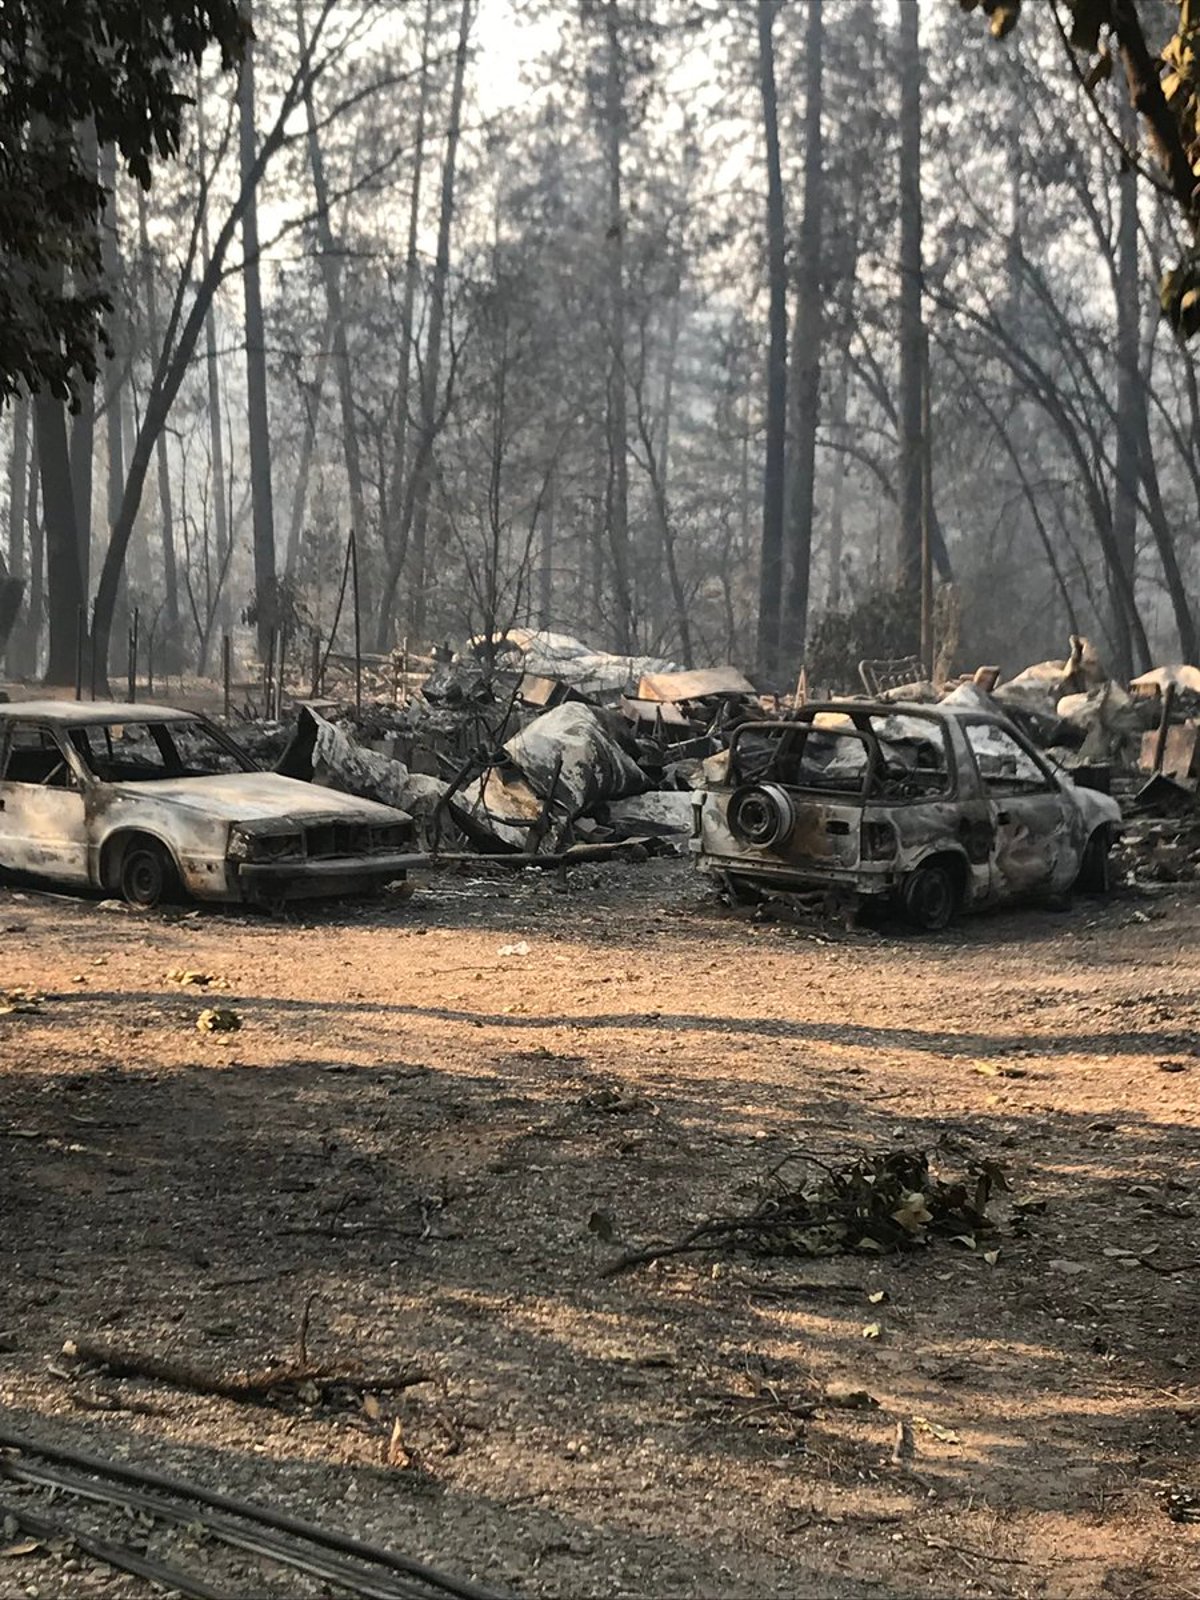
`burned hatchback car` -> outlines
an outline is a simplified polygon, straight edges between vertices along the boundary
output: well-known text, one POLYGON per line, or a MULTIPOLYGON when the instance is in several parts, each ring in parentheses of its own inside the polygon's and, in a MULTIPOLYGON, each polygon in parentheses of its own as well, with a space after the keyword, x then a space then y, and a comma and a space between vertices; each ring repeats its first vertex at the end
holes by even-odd
POLYGON ((701 869, 722 879, 735 891, 746 886, 828 891, 838 897, 895 900, 914 924, 929 929, 943 928, 957 912, 1015 900, 1108 889, 1108 854, 1120 828, 1120 809, 1111 797, 1078 787, 1002 718, 964 707, 847 702, 807 706, 791 720, 743 724, 725 751, 707 762, 708 789, 698 792, 693 850, 701 869))
POLYGON ((45 876, 60 882, 118 892, 129 902, 146 908, 179 892, 209 901, 262 903, 367 890, 401 877, 410 861, 412 818, 398 810, 259 769, 225 732, 203 716, 158 705, 42 702, 0 704, 0 870, 45 876))

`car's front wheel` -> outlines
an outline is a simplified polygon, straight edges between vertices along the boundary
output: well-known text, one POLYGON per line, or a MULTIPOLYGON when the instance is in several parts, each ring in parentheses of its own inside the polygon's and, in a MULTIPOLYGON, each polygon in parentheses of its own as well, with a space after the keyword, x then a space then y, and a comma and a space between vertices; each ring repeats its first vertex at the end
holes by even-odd
POLYGON ((130 904, 142 909, 150 909, 171 896, 178 886, 177 876, 173 862, 166 848, 156 840, 146 837, 135 837, 127 846, 122 856, 119 885, 123 898, 130 904))

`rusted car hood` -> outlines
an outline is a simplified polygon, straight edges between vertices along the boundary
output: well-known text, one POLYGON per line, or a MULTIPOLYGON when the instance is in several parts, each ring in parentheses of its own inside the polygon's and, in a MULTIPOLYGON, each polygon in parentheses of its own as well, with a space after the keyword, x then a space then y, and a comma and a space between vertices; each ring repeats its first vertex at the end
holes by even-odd
POLYGON ((194 778, 164 779, 110 786, 109 792, 129 800, 153 800, 165 802, 212 818, 231 822, 284 821, 337 817, 382 825, 395 822, 403 813, 382 804, 345 795, 273 773, 237 773, 194 778))

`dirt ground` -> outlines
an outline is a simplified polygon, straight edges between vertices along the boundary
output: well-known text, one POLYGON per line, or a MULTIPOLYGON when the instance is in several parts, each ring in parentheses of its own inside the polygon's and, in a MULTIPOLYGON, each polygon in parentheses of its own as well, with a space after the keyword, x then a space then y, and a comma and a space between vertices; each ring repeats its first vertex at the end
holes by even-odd
MULTIPOLYGON (((546 874, 440 877, 407 899, 270 921, 254 914, 132 914, 90 901, 0 890, 0 986, 42 993, 40 1010, 0 1016, 0 1400, 6 1429, 166 1468, 376 1540, 455 1573, 525 1596, 1200 1596, 1200 1530, 1167 1517, 1167 1492, 1200 1493, 1195 1282, 1200 1248, 1196 1088, 1200 1075, 1200 897, 1182 891, 974 920, 940 936, 756 921, 720 907, 679 861, 546 874), (1018 1197, 1046 1203, 1014 1228, 1004 1201, 988 1255, 946 1242, 902 1256, 783 1260, 686 1254, 616 1278, 601 1271, 624 1248, 679 1236, 707 1214, 752 1203, 755 1183, 791 1149, 833 1161, 897 1145, 925 1148, 954 1171, 974 1156, 1001 1160, 1018 1197), (62 1342, 86 1337, 228 1374, 295 1357, 306 1305, 308 1359, 380 1376, 417 1366, 429 1381, 381 1398, 249 1405, 64 1366, 62 1342), (235 1009, 240 1032, 202 1035, 194 1024, 205 1005, 235 1009), (176 968, 223 980, 206 994, 166 978, 176 968)), ((54 1551, 0 1557, 0 1595, 141 1597, 150 1588, 54 1551)), ((178 1535, 156 1535, 159 1552, 218 1575, 232 1595, 321 1592, 178 1535)))

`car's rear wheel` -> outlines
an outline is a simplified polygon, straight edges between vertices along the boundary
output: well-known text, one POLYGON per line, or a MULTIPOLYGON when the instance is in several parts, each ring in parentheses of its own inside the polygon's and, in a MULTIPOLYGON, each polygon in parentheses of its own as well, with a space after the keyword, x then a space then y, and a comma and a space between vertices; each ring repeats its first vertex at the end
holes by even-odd
POLYGON ((950 866, 934 861, 918 867, 905 878, 900 891, 901 906, 905 916, 914 926, 924 931, 941 931, 949 925, 958 907, 958 882, 950 866))
POLYGON ((119 883, 123 898, 130 904, 142 909, 149 909, 170 898, 178 890, 178 880, 173 861, 164 846, 156 840, 146 837, 135 837, 128 844, 122 856, 119 883))

